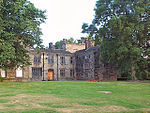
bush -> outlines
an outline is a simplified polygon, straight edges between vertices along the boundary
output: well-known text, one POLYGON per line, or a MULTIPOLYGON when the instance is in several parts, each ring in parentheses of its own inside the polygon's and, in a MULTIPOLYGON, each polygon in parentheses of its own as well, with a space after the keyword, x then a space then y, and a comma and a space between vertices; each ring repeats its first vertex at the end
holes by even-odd
POLYGON ((0 77, 0 82, 3 82, 4 78, 2 77, 0 77))

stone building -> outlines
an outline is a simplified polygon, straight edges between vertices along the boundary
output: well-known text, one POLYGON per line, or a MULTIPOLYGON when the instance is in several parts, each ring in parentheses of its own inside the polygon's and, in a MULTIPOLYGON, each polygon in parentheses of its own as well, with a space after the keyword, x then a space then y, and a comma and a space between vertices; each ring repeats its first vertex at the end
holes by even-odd
POLYGON ((76 52, 75 53, 75 59, 76 63, 75 67, 76 73, 76 78, 79 80, 90 80, 107 81, 113 81, 117 80, 117 74, 113 66, 109 65, 106 66, 101 63, 99 59, 100 55, 100 47, 98 46, 89 45, 85 48, 87 49, 80 50, 76 52))
POLYGON ((44 49, 43 51, 42 49, 38 55, 36 52, 37 51, 31 50, 30 55, 31 60, 32 64, 32 65, 29 66, 29 75, 32 80, 70 80, 74 79, 74 55, 66 50, 44 49))
POLYGON ((97 54, 99 58, 99 46, 94 46, 96 47, 91 47, 86 49, 80 50, 76 52, 75 53, 76 66, 75 64, 76 75, 77 79, 82 80, 94 80, 99 78, 96 76, 95 75, 96 68, 97 68, 96 66, 97 62, 99 66, 99 60, 95 59, 97 58, 97 54))
POLYGON ((23 69, 17 68, 19 69, 7 70, 6 71, 2 70, 0 72, 0 76, 4 77, 6 82, 7 81, 35 81, 62 80, 98 80, 102 81, 111 80, 117 80, 116 74, 114 70, 111 66, 104 66, 99 60, 100 53, 100 49, 99 46, 94 46, 94 43, 91 41, 85 41, 85 43, 75 44, 67 44, 64 39, 62 44, 60 48, 61 49, 55 49, 52 43, 49 43, 49 48, 47 49, 43 49, 38 53, 33 49, 30 50, 30 55, 29 53, 31 64, 31 65, 26 67, 23 69))

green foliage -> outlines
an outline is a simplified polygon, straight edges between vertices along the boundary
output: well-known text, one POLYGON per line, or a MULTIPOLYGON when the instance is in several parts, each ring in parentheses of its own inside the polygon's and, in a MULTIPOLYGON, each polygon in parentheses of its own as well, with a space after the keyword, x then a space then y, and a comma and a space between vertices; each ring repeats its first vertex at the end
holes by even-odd
POLYGON ((4 78, 2 77, 0 77, 0 82, 3 82, 4 78))
POLYGON ((7 100, 2 99, 1 98, 0 103, 7 103, 9 101, 7 100))
POLYGON ((149 19, 150 15, 150 1, 148 0, 134 0, 132 1, 128 0, 124 1, 120 0, 98 0, 96 4, 95 11, 95 17, 92 24, 91 25, 85 24, 84 23, 82 27, 84 32, 89 34, 90 37, 91 33, 96 42, 99 40, 101 48, 101 59, 104 64, 108 64, 108 63, 116 66, 118 73, 127 73, 133 77, 135 80, 137 76, 140 79, 148 79, 150 76, 150 72, 149 68, 150 62, 149 57, 150 59, 150 43, 147 42, 150 40, 150 23, 149 19), (91 26, 96 26, 92 28, 91 26))
POLYGON ((71 37, 72 38, 67 39, 66 42, 67 43, 71 44, 75 44, 76 42, 76 40, 75 39, 71 37))
POLYGON ((24 66, 29 64, 29 60, 28 49, 30 47, 36 46, 37 48, 41 47, 42 39, 41 41, 40 37, 42 34, 40 27, 40 24, 44 22, 46 18, 45 17, 44 13, 46 12, 35 8, 34 4, 33 4, 26 0, 0 0, 0 68, 6 69, 8 68, 12 68, 16 66, 20 66, 20 65, 24 66))
POLYGON ((63 41, 61 39, 59 42, 58 40, 55 44, 55 48, 58 49, 59 49, 59 48, 63 43, 63 41))
MULTIPOLYGON (((76 39, 75 41, 72 37, 68 39, 65 39, 66 43, 72 44, 76 44, 76 39)), ((60 49, 60 47, 63 43, 63 40, 59 40, 61 41, 57 41, 55 44, 55 48, 57 49, 60 49)))

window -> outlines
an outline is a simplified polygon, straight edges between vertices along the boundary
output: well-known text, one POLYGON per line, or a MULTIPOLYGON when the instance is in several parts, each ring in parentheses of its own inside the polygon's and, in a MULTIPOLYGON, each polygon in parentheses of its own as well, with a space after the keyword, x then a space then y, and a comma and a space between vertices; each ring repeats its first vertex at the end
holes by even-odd
POLYGON ((60 58, 60 64, 65 64, 65 58, 66 57, 62 56, 60 58))
POLYGON ((72 69, 70 69, 70 77, 73 77, 74 75, 74 70, 72 69))
POLYGON ((87 55, 86 57, 85 55, 85 59, 88 59, 87 55))
POLYGON ((65 69, 61 69, 60 71, 60 75, 61 77, 65 77, 65 69))
POLYGON ((19 69, 16 69, 16 77, 23 77, 23 70, 21 68, 17 68, 19 69))
POLYGON ((34 56, 34 64, 40 64, 41 62, 41 56, 34 56))
POLYGON ((32 68, 32 78, 34 78, 39 79, 42 75, 42 68, 32 68))
POLYGON ((1 70, 1 77, 6 77, 6 71, 5 70, 1 70))
POLYGON ((73 57, 70 57, 70 64, 73 64, 73 57))
POLYGON ((54 56, 49 56, 48 59, 48 64, 53 64, 54 62, 54 56))

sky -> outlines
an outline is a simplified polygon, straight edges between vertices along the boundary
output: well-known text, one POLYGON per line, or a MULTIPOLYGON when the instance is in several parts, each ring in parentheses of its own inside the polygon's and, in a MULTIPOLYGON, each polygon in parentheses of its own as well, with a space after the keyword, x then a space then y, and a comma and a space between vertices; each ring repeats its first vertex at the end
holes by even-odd
POLYGON ((30 2, 34 3, 35 7, 42 10, 46 10, 47 11, 46 14, 47 18, 45 23, 40 25, 42 26, 41 27, 43 34, 41 37, 43 40, 43 44, 48 47, 48 43, 53 42, 54 45, 56 43, 54 42, 64 39, 68 39, 71 37, 75 39, 80 39, 80 37, 86 37, 86 34, 81 33, 82 29, 82 27, 81 29, 83 23, 91 23, 94 17, 94 9, 96 2, 96 0, 30 0, 30 2))

